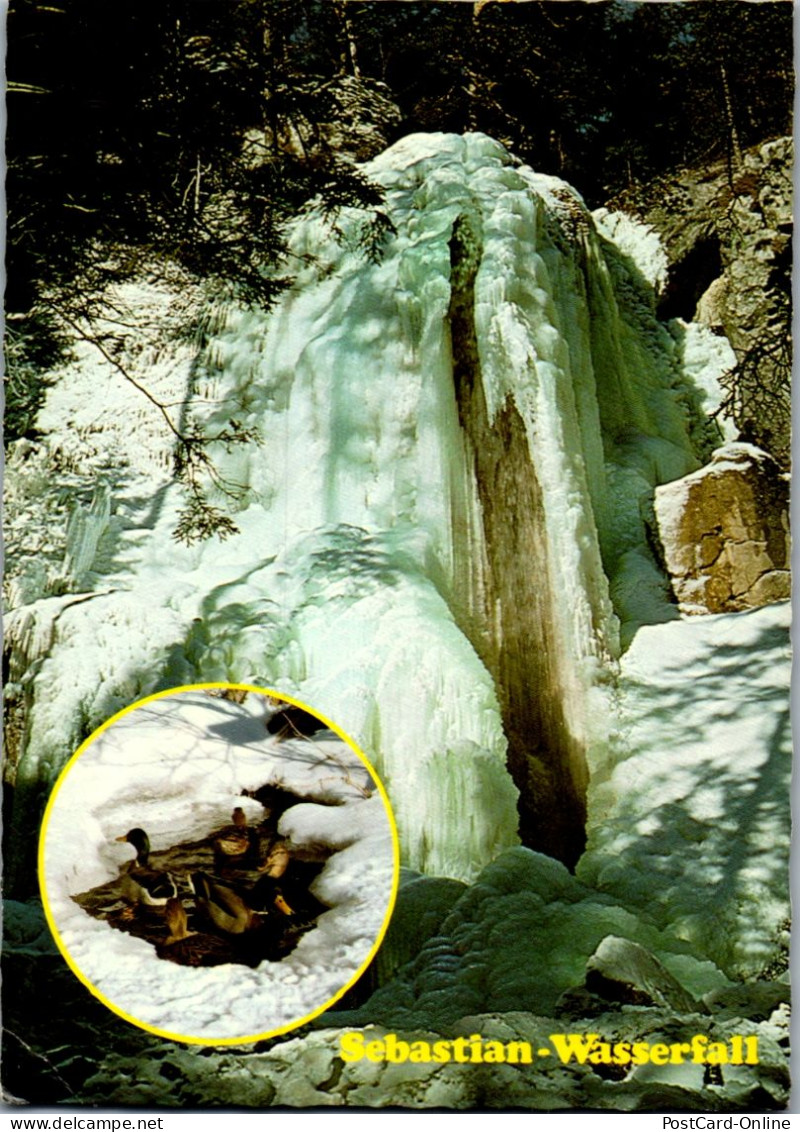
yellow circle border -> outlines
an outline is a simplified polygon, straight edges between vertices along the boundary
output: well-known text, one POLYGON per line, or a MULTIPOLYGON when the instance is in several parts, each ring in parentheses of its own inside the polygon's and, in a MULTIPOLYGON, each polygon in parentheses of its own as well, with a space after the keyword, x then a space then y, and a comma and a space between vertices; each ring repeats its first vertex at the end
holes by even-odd
POLYGON ((199 1046, 238 1046, 251 1044, 289 1033, 318 1017, 333 1006, 359 979, 377 954, 389 925, 396 901, 399 884, 400 859, 397 826, 386 790, 370 761, 357 744, 333 721, 294 696, 275 689, 246 684, 219 681, 184 685, 160 691, 135 702, 112 716, 92 732, 63 767, 53 787, 42 819, 38 850, 38 879, 46 920, 60 953, 81 983, 108 1009, 134 1026, 168 1040, 199 1046), (318 1008, 296 1020, 275 1029, 234 1038, 203 1038, 162 1030, 139 1020, 112 1003, 84 974, 73 960, 62 940, 51 909, 45 883, 45 842, 51 814, 60 789, 73 765, 97 738, 117 721, 141 707, 156 700, 208 689, 235 689, 272 697, 301 708, 321 721, 339 736, 364 764, 371 775, 383 800, 392 839, 393 863, 393 880, 382 926, 370 951, 357 970, 335 995, 318 1008))

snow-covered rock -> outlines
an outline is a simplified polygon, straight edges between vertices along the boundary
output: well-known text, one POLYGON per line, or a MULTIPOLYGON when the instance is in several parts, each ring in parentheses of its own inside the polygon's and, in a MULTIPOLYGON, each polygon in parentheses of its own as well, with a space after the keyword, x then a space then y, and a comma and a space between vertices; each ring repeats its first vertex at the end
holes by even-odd
POLYGON ((638 944, 619 937, 609 936, 603 939, 587 963, 586 987, 611 1001, 664 1006, 683 1013, 696 1011, 698 1005, 658 959, 638 944))

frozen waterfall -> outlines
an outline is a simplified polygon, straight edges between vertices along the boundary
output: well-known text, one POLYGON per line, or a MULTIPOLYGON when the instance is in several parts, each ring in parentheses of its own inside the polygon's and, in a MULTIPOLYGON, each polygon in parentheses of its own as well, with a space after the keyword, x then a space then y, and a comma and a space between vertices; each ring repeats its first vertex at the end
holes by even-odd
MULTIPOLYGON (((85 343, 57 376, 39 421, 45 444, 19 443, 9 463, 10 548, 26 539, 39 547, 8 583, 20 606, 11 617, 10 745, 16 764, 15 825, 90 730, 143 694, 187 683, 222 680, 272 687, 298 697, 333 719, 360 743, 383 779, 393 803, 405 863, 431 873, 467 879, 519 839, 572 865, 583 850, 587 757, 607 740, 606 692, 623 630, 675 617, 647 545, 644 520, 653 485, 693 471, 707 440, 702 385, 712 385, 720 351, 702 332, 658 323, 650 286, 627 231, 623 250, 566 183, 531 172, 485 135, 406 137, 365 168, 384 188, 393 233, 379 262, 370 262, 357 247, 363 214, 340 216, 341 238, 311 209, 291 234, 297 282, 272 313, 217 308, 199 357, 184 344, 152 347, 126 360, 139 381, 168 402, 192 393, 191 415, 212 431, 234 417, 263 440, 213 453, 219 473, 245 489, 233 538, 186 548, 171 535, 182 497, 171 476, 169 441, 155 410, 85 343), (44 515, 64 515, 64 536, 44 515)), ((161 318, 171 298, 146 283, 121 289, 117 302, 161 318)))

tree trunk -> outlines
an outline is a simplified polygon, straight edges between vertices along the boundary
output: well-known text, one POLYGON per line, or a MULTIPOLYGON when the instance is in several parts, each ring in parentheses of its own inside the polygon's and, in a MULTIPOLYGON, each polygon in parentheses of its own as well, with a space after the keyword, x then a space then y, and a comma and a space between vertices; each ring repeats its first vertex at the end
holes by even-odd
POLYGON ((349 57, 350 67, 353 77, 360 80, 361 74, 358 62, 357 46, 353 32, 352 23, 347 13, 347 7, 346 0, 342 0, 334 4, 334 9, 339 19, 341 25, 346 47, 346 54, 342 53, 342 72, 347 73, 347 62, 349 57))
POLYGON ((731 95, 727 72, 724 62, 720 58, 719 65, 725 112, 730 148, 732 171, 735 172, 741 169, 743 162, 741 145, 733 111, 733 103, 731 95))

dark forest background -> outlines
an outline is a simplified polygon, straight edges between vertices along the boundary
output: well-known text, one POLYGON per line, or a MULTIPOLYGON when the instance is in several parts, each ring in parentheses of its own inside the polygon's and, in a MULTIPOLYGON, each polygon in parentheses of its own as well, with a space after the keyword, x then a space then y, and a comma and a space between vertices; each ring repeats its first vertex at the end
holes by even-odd
MULTIPOLYGON (((792 0, 674 0, 670 2, 539 0, 447 0, 441 3, 378 0, 10 0, 8 11, 6 442, 33 435, 51 367, 67 356, 77 334, 108 356, 116 348, 95 329, 110 284, 146 274, 178 287, 200 283, 211 295, 269 307, 292 270, 283 264, 285 222, 313 198, 334 219, 342 205, 364 208, 364 255, 379 255, 389 222, 381 210, 381 195, 353 162, 414 131, 485 131, 538 171, 562 176, 581 192, 590 208, 622 200, 630 210, 686 167, 726 167, 732 187, 747 147, 790 132, 793 91, 792 0), (345 144, 355 124, 369 121, 373 134, 363 154, 345 144)), ((751 405, 777 404, 788 438, 790 361, 790 263, 788 257, 774 289, 769 333, 741 350, 729 397, 740 428, 756 416, 751 405)), ((215 438, 187 434, 168 420, 176 439, 176 470, 194 498, 187 540, 233 529, 224 515, 211 512, 198 486, 210 439, 246 443, 251 437, 233 427, 215 438)))
POLYGON ((482 130, 499 139, 537 170, 562 176, 579 188, 590 208, 682 165, 737 155, 743 147, 790 130, 792 74, 791 0, 687 0, 672 3, 586 2, 336 2, 324 0, 11 0, 8 16, 8 310, 27 311, 41 288, 76 278, 79 270, 104 274, 90 254, 94 240, 174 258, 193 272, 233 276, 268 302, 265 270, 280 246, 280 223, 314 193, 322 192, 332 203, 376 203, 370 187, 347 170, 334 152, 306 163, 274 146, 272 160, 254 165, 241 159, 246 131, 262 128, 275 139, 294 115, 312 123, 328 112, 321 88, 336 74, 384 84, 400 111, 395 136, 418 130, 482 130))

